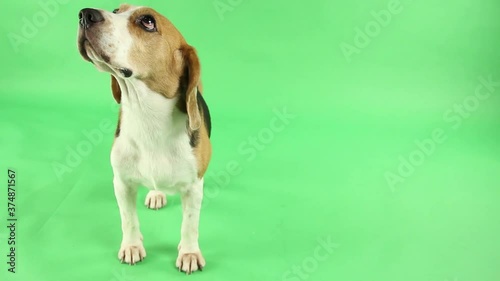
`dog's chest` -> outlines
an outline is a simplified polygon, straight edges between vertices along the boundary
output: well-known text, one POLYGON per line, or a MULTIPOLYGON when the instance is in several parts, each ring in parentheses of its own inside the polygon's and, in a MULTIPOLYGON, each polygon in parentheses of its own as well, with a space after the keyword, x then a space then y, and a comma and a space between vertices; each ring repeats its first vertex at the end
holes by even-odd
POLYGON ((123 179, 152 189, 157 189, 169 193, 178 192, 182 189, 188 187, 195 182, 197 176, 196 167, 196 159, 192 151, 186 129, 186 117, 179 112, 175 110, 175 101, 153 96, 132 105, 127 101, 123 102, 120 129, 120 135, 116 138, 111 155, 111 159, 114 172, 123 179))

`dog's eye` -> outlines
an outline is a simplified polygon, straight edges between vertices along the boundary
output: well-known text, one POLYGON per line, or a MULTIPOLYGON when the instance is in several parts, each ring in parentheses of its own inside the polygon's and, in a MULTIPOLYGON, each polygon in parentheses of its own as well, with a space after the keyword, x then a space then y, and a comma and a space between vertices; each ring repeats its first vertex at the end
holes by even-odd
POLYGON ((139 21, 140 23, 146 31, 150 31, 151 32, 156 31, 156 24, 155 19, 151 16, 147 15, 139 18, 139 21))
POLYGON ((118 7, 116 10, 115 8, 112 12, 115 14, 119 11, 118 7))

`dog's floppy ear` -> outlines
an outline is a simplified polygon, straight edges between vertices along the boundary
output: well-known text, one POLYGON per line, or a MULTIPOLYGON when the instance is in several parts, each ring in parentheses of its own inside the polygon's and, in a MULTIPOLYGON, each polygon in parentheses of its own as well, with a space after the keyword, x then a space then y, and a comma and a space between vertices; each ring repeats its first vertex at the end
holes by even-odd
POLYGON ((111 77, 111 83, 112 93, 114 98, 119 105, 121 101, 121 90, 118 82, 114 76, 112 74, 111 77))
POLYGON ((185 97, 186 105, 186 109, 188 117, 189 126, 191 130, 198 130, 201 125, 201 116, 199 111, 197 98, 198 92, 198 87, 200 83, 200 74, 201 72, 199 60, 196 51, 193 47, 187 45, 180 48, 184 62, 184 67, 186 68, 187 76, 187 81, 185 97))

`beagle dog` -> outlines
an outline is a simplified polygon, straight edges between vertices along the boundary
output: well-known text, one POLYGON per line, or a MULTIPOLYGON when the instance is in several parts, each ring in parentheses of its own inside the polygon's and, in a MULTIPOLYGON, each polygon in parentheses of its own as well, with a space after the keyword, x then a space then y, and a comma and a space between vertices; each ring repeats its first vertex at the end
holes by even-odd
POLYGON ((196 50, 188 44, 181 34, 169 20, 151 8, 124 4, 112 12, 88 8, 81 10, 79 16, 78 48, 82 57, 93 64, 99 70, 111 74, 111 86, 113 97, 120 106, 120 112, 110 158, 114 176, 113 180, 115 196, 119 207, 123 235, 118 257, 122 262, 133 265, 146 257, 136 209, 137 190, 140 185, 149 188, 145 203, 149 208, 158 209, 166 205, 166 195, 180 193, 183 210, 181 234, 176 265, 179 270, 189 274, 206 266, 198 242, 199 221, 203 195, 203 178, 211 157, 211 145, 210 140, 211 126, 210 113, 201 92, 200 65, 196 50))

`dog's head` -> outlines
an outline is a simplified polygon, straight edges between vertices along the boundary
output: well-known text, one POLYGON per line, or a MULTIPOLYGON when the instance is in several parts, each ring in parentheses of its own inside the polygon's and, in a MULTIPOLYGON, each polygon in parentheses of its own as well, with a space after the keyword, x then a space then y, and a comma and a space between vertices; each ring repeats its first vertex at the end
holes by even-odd
POLYGON ((186 43, 182 35, 169 20, 151 8, 145 7, 137 7, 125 4, 112 11, 86 8, 79 12, 79 23, 78 46, 81 56, 86 60, 93 63, 98 69, 112 74, 113 92, 115 99, 120 102, 120 89, 114 77, 121 79, 138 79, 145 83, 150 89, 163 95, 168 98, 172 98, 181 92, 185 96, 190 125, 193 129, 199 127, 199 118, 191 115, 197 115, 198 109, 196 99, 196 92, 200 82, 200 65, 195 49, 186 43))

